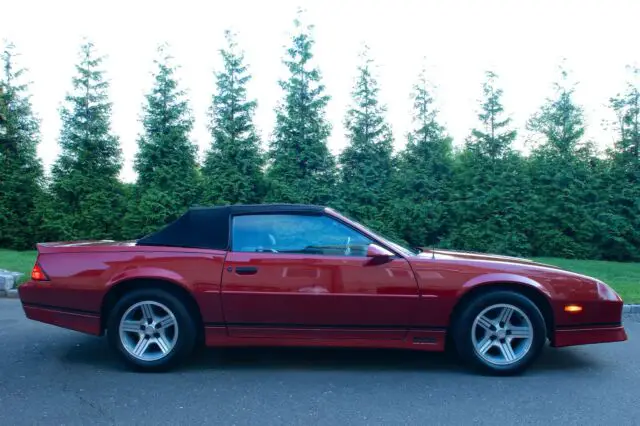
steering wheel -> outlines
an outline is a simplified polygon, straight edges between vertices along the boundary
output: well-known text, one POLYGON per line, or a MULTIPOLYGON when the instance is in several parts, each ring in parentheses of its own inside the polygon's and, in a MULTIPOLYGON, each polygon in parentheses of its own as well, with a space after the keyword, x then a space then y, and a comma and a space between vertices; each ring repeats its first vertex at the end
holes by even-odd
POLYGON ((278 253, 278 251, 272 248, 270 248, 258 247, 256 251, 256 252, 267 253, 267 252, 274 253, 278 253))
POLYGON ((276 240, 273 234, 269 233, 268 232, 267 237, 268 237, 270 246, 269 247, 261 246, 263 245, 259 246, 258 247, 256 251, 261 252, 279 253, 278 252, 278 251, 271 246, 276 246, 276 240))

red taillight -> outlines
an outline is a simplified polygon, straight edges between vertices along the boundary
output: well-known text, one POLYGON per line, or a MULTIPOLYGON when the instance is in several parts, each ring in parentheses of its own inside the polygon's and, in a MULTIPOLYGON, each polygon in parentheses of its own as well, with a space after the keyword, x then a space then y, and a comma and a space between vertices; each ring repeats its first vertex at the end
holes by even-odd
POLYGON ((32 269, 31 278, 34 281, 48 281, 48 277, 37 262, 32 269))

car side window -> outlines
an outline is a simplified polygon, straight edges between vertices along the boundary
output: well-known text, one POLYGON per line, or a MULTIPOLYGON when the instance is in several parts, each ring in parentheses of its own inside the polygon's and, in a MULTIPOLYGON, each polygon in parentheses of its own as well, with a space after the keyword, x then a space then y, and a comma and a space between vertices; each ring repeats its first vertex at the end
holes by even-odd
POLYGON ((317 215, 273 214, 262 214, 260 215, 246 215, 234 216, 232 224, 232 250, 238 252, 265 252, 295 254, 310 254, 344 256, 366 256, 367 247, 372 241, 360 233, 329 217, 317 215))

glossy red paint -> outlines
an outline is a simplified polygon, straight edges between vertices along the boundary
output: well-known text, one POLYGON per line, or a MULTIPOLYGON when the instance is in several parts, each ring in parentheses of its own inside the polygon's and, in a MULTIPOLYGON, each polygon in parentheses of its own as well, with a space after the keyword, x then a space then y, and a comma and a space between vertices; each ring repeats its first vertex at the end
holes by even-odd
POLYGON ((327 338, 344 334, 342 328, 351 327, 361 330, 363 336, 371 336, 371 328, 395 327, 384 334, 392 338, 403 338, 418 307, 419 293, 412 269, 407 259, 397 258, 380 264, 367 257, 357 257, 310 255, 284 255, 273 253, 238 253, 230 252, 225 263, 227 269, 222 277, 222 303, 230 336, 244 336, 246 332, 245 324, 279 327, 289 325, 288 332, 278 331, 277 336, 308 338, 314 336, 327 338), (241 268, 254 268, 255 272, 246 275, 241 268))
POLYGON ((18 293, 25 304, 59 308, 100 315, 108 292, 125 283, 136 281, 160 280, 184 289, 192 295, 201 311, 203 322, 223 322, 220 300, 220 283, 223 265, 226 252, 210 250, 206 251, 186 248, 177 250, 173 248, 155 247, 151 251, 146 247, 138 247, 131 243, 118 243, 110 245, 100 242, 94 245, 85 244, 61 245, 38 245, 38 262, 49 277, 49 282, 30 281, 20 286, 18 293))
POLYGON ((505 286, 534 296, 551 327, 550 339, 555 347, 627 340, 621 323, 622 301, 609 287, 595 279, 522 259, 445 251, 426 251, 417 255, 409 255, 365 228, 328 208, 324 213, 356 229, 393 255, 387 258, 371 253, 367 256, 335 256, 245 252, 154 246, 138 246, 133 242, 79 242, 38 244, 38 262, 49 281, 28 281, 18 289, 26 315, 31 319, 91 334, 102 334, 112 295, 123 289, 161 281, 182 291, 194 300, 202 320, 206 344, 212 346, 335 346, 405 348, 432 351, 444 350, 446 333, 460 301, 492 286, 505 286), (584 309, 577 313, 565 312, 566 304, 580 304, 584 309))

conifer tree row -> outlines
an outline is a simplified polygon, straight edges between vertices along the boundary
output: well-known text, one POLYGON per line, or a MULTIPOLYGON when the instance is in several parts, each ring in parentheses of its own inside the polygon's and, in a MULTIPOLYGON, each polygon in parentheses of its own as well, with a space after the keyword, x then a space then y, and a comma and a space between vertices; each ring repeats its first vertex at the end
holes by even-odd
POLYGON ((334 156, 327 145, 333 129, 324 114, 330 101, 314 56, 313 28, 298 20, 282 60, 286 74, 279 82, 283 96, 276 108, 274 132, 264 139, 265 153, 253 118, 258 103, 250 94, 251 71, 232 33, 226 33, 226 45, 220 50, 221 66, 216 70, 208 119, 210 134, 200 162, 197 146, 190 136, 195 121, 167 45, 159 47, 151 91, 146 95, 134 164, 136 182, 124 184, 119 178, 123 161, 118 137, 111 131, 111 111, 104 59, 90 41, 82 45, 72 84, 60 113, 59 154, 46 178, 38 155, 39 123, 31 108, 28 82, 11 45, 1 54, 0 107, 0 248, 33 248, 34 242, 75 239, 138 238, 179 217, 189 206, 271 202, 322 204, 334 207, 387 236, 413 246, 429 246, 522 256, 549 256, 640 261, 640 70, 631 68, 627 87, 608 101, 615 118, 616 142, 604 152, 597 152, 595 142, 586 138, 585 114, 574 98, 579 86, 569 83, 571 76, 562 68, 552 94, 525 126, 537 142, 527 156, 515 145, 524 135, 512 122, 508 104, 504 102, 499 75, 487 71, 478 104, 477 123, 466 138, 455 146, 436 107, 437 93, 426 70, 419 74, 411 92, 412 124, 407 135, 393 135, 380 94, 373 55, 366 48, 354 73, 351 102, 344 116, 346 146, 334 156))

